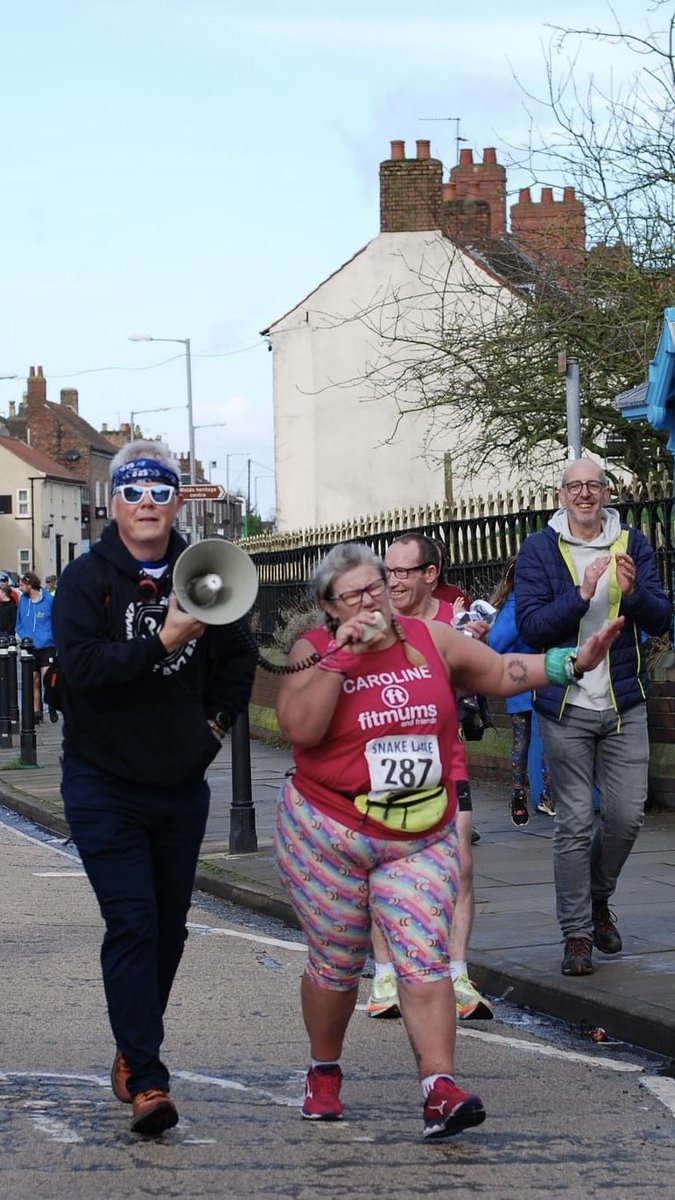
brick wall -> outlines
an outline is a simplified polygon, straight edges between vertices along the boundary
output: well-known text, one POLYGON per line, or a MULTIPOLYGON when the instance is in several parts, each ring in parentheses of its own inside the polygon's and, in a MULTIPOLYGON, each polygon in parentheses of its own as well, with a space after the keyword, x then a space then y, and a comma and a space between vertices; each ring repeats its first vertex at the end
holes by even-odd
POLYGON ((649 727, 650 749, 649 790, 650 802, 659 808, 675 810, 675 682, 653 682, 647 703, 649 727))

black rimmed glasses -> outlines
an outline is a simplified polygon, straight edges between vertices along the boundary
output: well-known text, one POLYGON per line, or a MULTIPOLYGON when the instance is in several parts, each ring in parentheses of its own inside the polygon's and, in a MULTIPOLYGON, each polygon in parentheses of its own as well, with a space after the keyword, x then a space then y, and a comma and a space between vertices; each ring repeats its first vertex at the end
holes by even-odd
POLYGON ((388 577, 392 576, 401 581, 405 581, 413 572, 426 570, 430 566, 437 564, 429 562, 424 562, 412 567, 406 568, 401 567, 393 568, 385 567, 388 577))
POLYGON ((367 594, 374 599, 380 596, 384 593, 386 585, 384 579, 378 579, 361 589, 355 589, 326 598, 330 602, 334 603, 340 601, 350 607, 357 607, 362 603, 364 595, 367 594))
POLYGON ((169 503, 175 494, 175 488, 170 485, 158 485, 124 484, 115 492, 128 504, 134 505, 140 503, 147 493, 154 503, 163 506, 169 503))
POLYGON ((572 480, 562 485, 564 489, 568 491, 570 495, 575 496, 580 494, 583 488, 586 488, 589 494, 595 496, 599 495, 607 486, 606 482, 598 480, 572 480))

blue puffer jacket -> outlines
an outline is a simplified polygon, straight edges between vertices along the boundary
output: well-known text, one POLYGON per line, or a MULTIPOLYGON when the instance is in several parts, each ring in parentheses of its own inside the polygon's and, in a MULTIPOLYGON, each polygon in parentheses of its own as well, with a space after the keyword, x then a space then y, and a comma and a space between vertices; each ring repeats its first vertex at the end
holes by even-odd
MULTIPOLYGON (((589 608, 589 602, 583 599, 562 553, 560 534, 550 525, 542 531, 530 535, 522 545, 517 561, 515 586, 516 616, 519 631, 524 640, 538 652, 554 646, 576 647, 579 634, 579 624, 589 608)), ((641 652, 641 631, 656 637, 669 629, 672 615, 671 604, 660 581, 652 548, 640 531, 622 524, 621 529, 628 530, 626 552, 633 558, 636 568, 636 586, 632 596, 621 596, 619 614, 625 617, 624 627, 609 653, 609 666, 612 701, 619 714, 644 701, 647 689, 647 665, 641 652)), ((550 686, 534 693, 534 708, 547 717, 559 720, 564 708, 567 688, 550 686)))
MULTIPOLYGON (((499 609, 493 624, 488 632, 486 640, 490 647, 500 654, 513 653, 532 653, 532 649, 519 635, 516 622, 515 597, 512 591, 499 609)), ((528 691, 506 698, 505 707, 508 714, 532 710, 532 692, 528 691)))

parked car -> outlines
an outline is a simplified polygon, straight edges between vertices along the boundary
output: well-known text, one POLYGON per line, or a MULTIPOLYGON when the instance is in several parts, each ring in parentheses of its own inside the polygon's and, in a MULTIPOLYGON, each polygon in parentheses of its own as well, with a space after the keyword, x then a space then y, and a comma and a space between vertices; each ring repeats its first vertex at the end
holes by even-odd
POLYGON ((15 587, 17 587, 19 582, 19 576, 17 572, 11 570, 0 568, 0 577, 7 576, 11 584, 15 587))

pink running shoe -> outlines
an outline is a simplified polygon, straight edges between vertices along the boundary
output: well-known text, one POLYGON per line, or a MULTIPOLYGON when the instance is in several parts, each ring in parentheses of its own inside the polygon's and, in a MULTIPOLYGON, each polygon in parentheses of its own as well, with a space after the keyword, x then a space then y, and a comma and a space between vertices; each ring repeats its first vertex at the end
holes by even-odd
POLYGON ((341 1119, 343 1112, 343 1105, 340 1099, 340 1090, 342 1079, 342 1072, 340 1067, 336 1065, 325 1067, 311 1067, 307 1074, 305 1086, 305 1095, 302 1111, 302 1118, 313 1120, 336 1120, 341 1119))
POLYGON ((428 1138, 441 1138, 459 1133, 465 1129, 481 1124, 486 1119, 486 1112, 478 1095, 470 1094, 458 1088, 450 1076, 441 1076, 436 1081, 424 1104, 424 1124, 423 1137, 428 1138))

